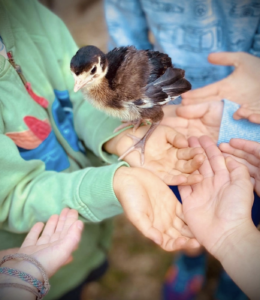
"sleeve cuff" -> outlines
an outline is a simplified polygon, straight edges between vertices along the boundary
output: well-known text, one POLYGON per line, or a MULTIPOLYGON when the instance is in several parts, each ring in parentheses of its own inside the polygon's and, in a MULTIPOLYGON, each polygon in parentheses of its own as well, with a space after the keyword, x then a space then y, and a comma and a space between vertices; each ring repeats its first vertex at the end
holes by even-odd
POLYGON ((96 168, 89 168, 88 171, 82 179, 78 189, 78 200, 81 207, 81 211, 85 217, 93 222, 99 222, 103 220, 114 216, 123 213, 123 209, 116 196, 114 192, 113 185, 113 180, 116 170, 120 167, 124 166, 128 166, 128 164, 124 162, 120 162, 122 163, 113 164, 109 166, 100 167, 96 168))
POLYGON ((225 99, 221 101, 225 102, 224 103, 223 113, 222 118, 219 135, 218 144, 223 143, 227 143, 233 138, 238 138, 260 142, 260 125, 252 123, 245 119, 238 120, 234 120, 233 117, 234 112, 241 106, 234 102, 225 99))

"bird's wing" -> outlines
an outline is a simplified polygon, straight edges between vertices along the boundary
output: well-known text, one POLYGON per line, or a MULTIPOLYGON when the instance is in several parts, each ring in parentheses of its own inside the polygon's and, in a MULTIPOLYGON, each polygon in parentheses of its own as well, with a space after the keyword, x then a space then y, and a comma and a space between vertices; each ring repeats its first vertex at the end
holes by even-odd
POLYGON ((120 48, 115 48, 106 54, 106 55, 108 62, 108 70, 106 76, 107 79, 111 88, 113 87, 113 83, 116 77, 117 72, 118 70, 121 66, 124 61, 127 54, 129 50, 129 47, 118 47, 120 48))
POLYGON ((163 105, 170 101, 175 99, 181 94, 189 90, 191 87, 190 83, 184 78, 183 79, 184 73, 183 69, 171 68, 167 68, 166 72, 156 80, 146 85, 142 99, 137 100, 134 102, 138 107, 143 108, 148 108, 152 107, 156 105, 163 105))

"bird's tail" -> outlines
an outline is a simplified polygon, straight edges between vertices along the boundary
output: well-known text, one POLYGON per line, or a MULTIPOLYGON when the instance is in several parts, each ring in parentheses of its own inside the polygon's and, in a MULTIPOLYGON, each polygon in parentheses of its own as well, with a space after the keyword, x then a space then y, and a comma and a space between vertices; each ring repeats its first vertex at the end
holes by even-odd
POLYGON ((170 98, 174 98, 191 89, 191 85, 189 81, 184 78, 185 72, 184 70, 175 68, 170 68, 169 66, 165 72, 165 73, 152 83, 154 87, 155 86, 159 86, 162 88, 163 92, 167 93, 167 94, 170 98))

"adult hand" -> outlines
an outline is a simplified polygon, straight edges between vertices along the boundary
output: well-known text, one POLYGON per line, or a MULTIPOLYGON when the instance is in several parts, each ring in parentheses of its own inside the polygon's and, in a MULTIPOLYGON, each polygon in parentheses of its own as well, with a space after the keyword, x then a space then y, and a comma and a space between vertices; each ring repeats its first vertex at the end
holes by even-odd
MULTIPOLYGON (((148 139, 145 148, 145 161, 142 167, 150 171, 159 177, 168 185, 174 185, 193 184, 202 180, 202 176, 198 174, 191 174, 201 166, 205 158, 203 149, 199 147, 195 148, 189 148, 187 139, 184 136, 173 129, 166 126, 159 125, 148 139)), ((126 134, 130 132, 133 136, 132 129, 129 129, 105 144, 105 149, 109 152, 120 156, 129 148, 133 145, 133 140, 126 134)), ((124 159, 131 167, 140 167, 140 155, 137 151, 133 151, 125 156, 124 159)), ((149 126, 142 126, 136 130, 134 134, 137 138, 143 137, 149 128, 149 126)))
POLYGON ((115 172, 113 185, 115 193, 125 212, 129 220, 148 238, 152 240, 159 245, 166 251, 172 251, 183 248, 195 248, 199 246, 198 242, 194 238, 187 226, 183 221, 182 206, 167 185, 156 176, 150 172, 142 168, 133 168, 121 167, 115 172))
POLYGON ((218 53, 211 53, 208 57, 209 62, 217 65, 230 66, 234 66, 235 70, 227 77, 217 82, 198 89, 193 90, 182 94, 183 101, 181 102, 185 105, 211 101, 218 101, 224 98, 242 105, 252 102, 258 101, 260 92, 259 79, 260 81, 260 59, 252 55, 241 52, 222 52, 218 53))
POLYGON ((161 123, 164 125, 169 126, 173 128, 177 131, 181 133, 187 138, 193 136, 199 137, 205 135, 210 136, 216 143, 218 139, 223 109, 223 102, 210 102, 191 105, 183 106, 179 106, 169 105, 164 108, 164 113, 165 115, 161 123))
MULTIPOLYGON (((41 263, 49 277, 53 275, 60 267, 68 262, 68 260, 72 260, 71 254, 78 246, 83 228, 83 222, 78 220, 78 213, 75 209, 64 208, 61 213, 60 216, 56 215, 51 216, 44 227, 43 223, 39 222, 34 225, 29 232, 18 252, 32 256, 41 263)), ((10 266, 14 263, 14 268, 18 268, 35 276, 42 280, 41 276, 37 269, 31 264, 25 261, 18 262, 14 261, 8 261, 2 266, 10 266)))
POLYGON ((243 165, 231 158, 225 158, 213 141, 208 137, 204 136, 198 139, 194 138, 189 139, 192 146, 196 146, 200 144, 205 151, 208 158, 198 170, 204 177, 203 181, 191 186, 181 186, 179 189, 183 204, 183 211, 187 224, 199 242, 212 254, 218 257, 219 252, 227 237, 237 231, 242 230, 246 227, 254 227, 251 218, 251 211, 253 203, 253 188, 247 168, 243 165))
POLYGON ((260 144, 257 142, 247 140, 239 139, 231 139, 229 143, 230 144, 224 143, 220 144, 219 148, 223 153, 228 155, 232 155, 232 157, 241 163, 243 163, 248 169, 249 173, 252 178, 254 178, 254 185, 256 193, 260 196, 260 154, 259 156, 260 150, 260 144))

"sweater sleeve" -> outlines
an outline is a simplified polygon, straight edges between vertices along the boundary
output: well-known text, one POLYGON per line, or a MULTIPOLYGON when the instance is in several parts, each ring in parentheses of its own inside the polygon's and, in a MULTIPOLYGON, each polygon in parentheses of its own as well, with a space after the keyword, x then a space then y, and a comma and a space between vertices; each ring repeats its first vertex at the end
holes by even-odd
POLYGON ((240 107, 240 105, 225 99, 223 99, 224 105, 219 135, 218 144, 223 143, 228 143, 231 138, 238 138, 260 142, 260 125, 252 123, 245 119, 238 120, 234 120, 233 117, 234 112, 240 107))
POLYGON ((0 163, 1 167, 0 172, 0 228, 16 232, 27 232, 36 221, 46 221, 53 214, 58 214, 65 207, 69 207, 78 210, 81 216, 88 222, 97 222, 116 215, 122 213, 122 208, 115 195, 113 189, 113 177, 116 170, 122 165, 126 165, 124 162, 96 168, 92 167, 70 173, 59 173, 52 171, 46 171, 44 163, 39 160, 26 161, 22 159, 16 146, 11 139, 0 133, 0 163))

